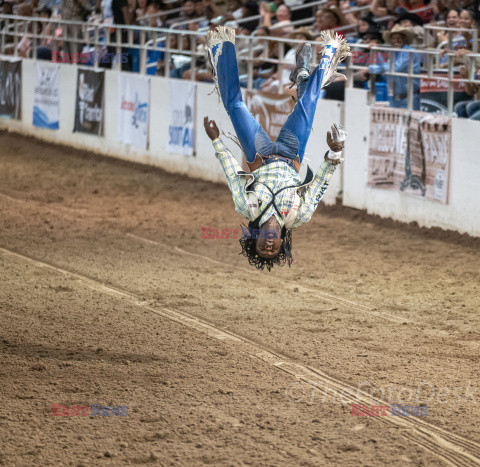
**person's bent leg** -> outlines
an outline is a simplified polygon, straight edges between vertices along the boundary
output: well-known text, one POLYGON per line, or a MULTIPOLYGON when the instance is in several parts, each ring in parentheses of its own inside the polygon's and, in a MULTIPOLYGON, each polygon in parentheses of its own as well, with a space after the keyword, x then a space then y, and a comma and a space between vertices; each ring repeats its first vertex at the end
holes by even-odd
POLYGON ((260 150, 268 152, 267 146, 271 141, 250 112, 243 101, 239 82, 237 62, 234 45, 232 42, 226 41, 212 47, 212 55, 219 54, 215 69, 219 91, 221 98, 226 110, 229 115, 240 143, 245 153, 248 162, 253 162, 258 151, 261 154, 260 150), (257 151, 255 144, 256 140, 261 143, 262 148, 257 151), (216 48, 221 47, 221 51, 216 48), (259 134, 256 139, 257 132, 259 134))
POLYGON ((340 51, 334 46, 327 44, 324 50, 319 64, 308 78, 307 83, 300 83, 300 88, 298 91, 298 99, 293 111, 287 119, 277 139, 279 143, 285 142, 290 153, 296 152, 302 162, 307 142, 311 132, 317 104, 321 92, 322 86, 328 85, 334 74, 338 58, 342 56, 345 51, 340 51), (292 142, 294 136, 298 142, 297 147, 292 147, 292 142))
POLYGON ((480 111, 480 101, 473 101, 466 104, 466 113, 469 119, 471 119, 473 115, 480 111))
POLYGON ((468 104, 472 101, 462 101, 455 104, 454 108, 454 112, 457 114, 458 118, 468 118, 468 116, 466 110, 467 104, 468 104))

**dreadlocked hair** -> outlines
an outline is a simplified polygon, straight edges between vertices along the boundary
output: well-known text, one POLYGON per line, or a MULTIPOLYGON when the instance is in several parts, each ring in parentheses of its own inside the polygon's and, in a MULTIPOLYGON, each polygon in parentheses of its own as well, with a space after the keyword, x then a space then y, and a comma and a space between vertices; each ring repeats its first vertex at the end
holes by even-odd
POLYGON ((257 239, 252 234, 252 232, 259 228, 259 219, 249 222, 248 229, 242 224, 241 227, 244 235, 240 238, 239 242, 242 248, 242 252, 240 254, 248 258, 249 264, 259 269, 263 270, 266 268, 269 272, 274 265, 282 267, 287 263, 289 267, 293 261, 292 252, 292 230, 282 227, 281 236, 283 240, 279 253, 274 258, 264 258, 257 253, 256 246, 257 239))

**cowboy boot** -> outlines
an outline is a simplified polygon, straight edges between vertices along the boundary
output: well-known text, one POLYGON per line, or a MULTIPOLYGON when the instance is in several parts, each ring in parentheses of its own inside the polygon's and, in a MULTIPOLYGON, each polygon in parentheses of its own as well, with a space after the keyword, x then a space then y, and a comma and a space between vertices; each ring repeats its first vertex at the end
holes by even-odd
POLYGON ((298 47, 296 54, 296 67, 292 71, 289 78, 293 85, 297 84, 305 79, 309 76, 310 72, 311 45, 311 44, 306 41, 298 47))

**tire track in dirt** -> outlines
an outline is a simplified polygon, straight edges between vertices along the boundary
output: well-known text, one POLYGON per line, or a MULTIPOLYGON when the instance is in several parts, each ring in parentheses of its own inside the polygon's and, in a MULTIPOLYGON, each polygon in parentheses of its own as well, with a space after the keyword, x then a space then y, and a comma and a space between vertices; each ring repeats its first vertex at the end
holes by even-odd
MULTIPOLYGON (((287 357, 263 347, 247 338, 221 329, 204 320, 181 311, 163 307, 154 306, 133 293, 73 271, 68 270, 5 248, 0 247, 0 252, 5 256, 12 257, 68 278, 76 279, 82 284, 98 292, 129 301, 133 305, 172 321, 208 335, 224 342, 235 350, 243 352, 287 373, 324 394, 329 394, 325 387, 334 389, 346 403, 357 403, 371 405, 388 405, 388 403, 373 397, 369 394, 331 377, 320 370, 295 362, 287 357)), ((389 416, 385 417, 376 417, 375 420, 400 429, 403 436, 410 441, 415 443, 440 458, 447 464, 457 466, 471 466, 480 465, 480 444, 428 423, 418 418, 412 417, 389 416)))
MULTIPOLYGON (((315 289, 309 288, 293 282, 292 287, 298 288, 301 291, 313 293, 320 296, 324 299, 333 303, 351 307, 352 306, 356 307, 361 312, 385 319, 393 322, 402 324, 406 322, 414 324, 421 325, 422 323, 400 316, 389 313, 383 313, 375 311, 373 307, 367 306, 354 301, 315 289)), ((173 250, 178 253, 187 256, 195 257, 204 261, 208 261, 219 265, 248 273, 250 275, 253 273, 261 274, 261 272, 252 268, 249 269, 233 265, 215 260, 207 256, 186 251, 176 246, 173 246, 173 250)), ((126 235, 137 240, 153 245, 160 246, 171 250, 172 246, 156 241, 145 238, 132 233, 127 233, 126 235)))
MULTIPOLYGON (((292 288, 297 288, 301 292, 307 292, 315 294, 332 303, 348 307, 355 306, 357 310, 369 315, 382 318, 389 321, 399 324, 408 323, 418 325, 423 325, 425 324, 399 315, 386 312, 381 312, 375 311, 373 307, 366 305, 316 289, 309 288, 299 284, 293 283, 292 288)), ((219 261, 204 255, 201 255, 184 250, 174 245, 169 245, 156 241, 131 233, 127 233, 126 236, 151 245, 160 246, 172 250, 181 255, 193 257, 215 264, 232 269, 245 272, 249 274, 255 273, 260 275, 262 272, 252 268, 249 269, 219 261)), ((0 196, 10 201, 18 202, 24 204, 34 203, 37 208, 42 207, 51 211, 60 211, 64 213, 74 214, 76 218, 79 214, 87 214, 88 210, 67 207, 60 205, 51 206, 40 201, 13 197, 6 193, 0 191, 0 196)))

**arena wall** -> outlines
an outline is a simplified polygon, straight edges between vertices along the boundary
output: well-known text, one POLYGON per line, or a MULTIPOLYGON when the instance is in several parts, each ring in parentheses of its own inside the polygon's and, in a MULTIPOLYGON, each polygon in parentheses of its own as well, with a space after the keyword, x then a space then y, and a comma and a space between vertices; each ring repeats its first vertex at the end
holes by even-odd
POLYGON ((457 231, 480 237, 480 185, 478 181, 480 174, 480 127, 478 122, 462 119, 452 119, 452 145, 448 203, 447 205, 420 199, 397 192, 371 188, 367 187, 367 167, 370 130, 369 107, 367 103, 367 92, 359 89, 352 89, 346 91, 345 114, 345 123, 348 133, 345 154, 343 189, 343 204, 352 208, 364 209, 369 213, 405 222, 417 221, 420 226, 431 227, 438 227, 457 231))
MULTIPOLYGON (((454 119, 452 126, 452 154, 450 176, 449 201, 447 205, 427 201, 406 196, 399 193, 373 189, 366 187, 369 132, 369 110, 366 90, 351 89, 346 91, 346 105, 333 101, 320 101, 315 117, 314 128, 307 147, 306 162, 316 169, 320 163, 326 149, 325 134, 332 122, 343 122, 348 132, 344 166, 335 175, 330 188, 323 199, 326 204, 333 204, 343 190, 343 204, 355 208, 364 209, 371 213, 405 222, 417 221, 421 226, 431 227, 435 226, 480 236, 480 185, 478 181, 480 169, 480 133, 477 122, 454 119)), ((76 67, 72 65, 60 65, 60 130, 54 131, 33 127, 34 60, 24 60, 22 86, 22 117, 21 121, 0 119, 0 128, 34 136, 40 139, 96 152, 105 155, 160 167, 172 172, 183 173, 196 178, 225 183, 223 171, 214 156, 211 144, 203 129, 203 117, 207 115, 215 119, 224 132, 234 132, 228 116, 212 90, 212 84, 198 83, 196 119, 196 155, 192 157, 167 152, 168 121, 170 102, 168 79, 155 77, 151 79, 150 141, 148 150, 144 151, 118 142, 117 128, 118 90, 118 72, 107 69, 105 79, 105 103, 104 136, 100 137, 79 133, 73 133, 76 84, 76 67)), ((240 150, 234 143, 223 138, 239 161, 242 156, 240 150)))
MULTIPOLYGON (((118 142, 117 118, 119 102, 118 97, 118 71, 106 70, 105 81, 105 100, 104 137, 99 137, 81 133, 73 133, 77 71, 74 65, 60 64, 60 127, 58 132, 33 126, 33 104, 35 79, 34 60, 24 60, 22 72, 22 117, 20 121, 5 119, 0 119, 0 128, 34 136, 40 139, 64 144, 78 148, 91 150, 95 152, 110 156, 164 168, 168 171, 186 174, 190 176, 216 182, 226 183, 222 169, 215 157, 211 143, 203 129, 203 117, 207 115, 215 120, 222 130, 233 133, 233 128, 223 105, 219 103, 216 94, 211 94, 214 86, 208 83, 197 83, 196 138, 196 153, 194 157, 168 153, 166 149, 168 135, 170 98, 168 79, 157 77, 151 78, 151 105, 149 146, 146 151, 118 142)), ((329 124, 341 119, 342 103, 324 101, 318 108, 313 132, 306 150, 307 163, 314 169, 318 167, 327 148, 325 136, 329 124)), ((325 203, 334 204, 341 188, 341 170, 332 180, 332 185, 324 199, 325 203)), ((240 162, 242 155, 237 145, 223 136, 224 141, 240 162)))

